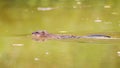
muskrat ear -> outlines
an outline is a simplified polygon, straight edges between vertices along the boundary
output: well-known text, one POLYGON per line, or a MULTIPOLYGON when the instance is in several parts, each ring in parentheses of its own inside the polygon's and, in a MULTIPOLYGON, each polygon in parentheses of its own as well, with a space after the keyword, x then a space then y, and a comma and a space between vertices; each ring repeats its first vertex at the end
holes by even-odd
POLYGON ((47 34, 49 33, 45 30, 43 30, 40 32, 47 34))

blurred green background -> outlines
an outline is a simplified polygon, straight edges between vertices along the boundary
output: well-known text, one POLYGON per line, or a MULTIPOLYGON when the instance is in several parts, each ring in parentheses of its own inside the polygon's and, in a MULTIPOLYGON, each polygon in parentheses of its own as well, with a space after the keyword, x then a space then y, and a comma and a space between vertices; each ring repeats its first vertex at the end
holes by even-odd
POLYGON ((118 38, 120 37, 120 1, 118 0, 0 0, 0 32, 1 30, 0 37, 0 68, 120 68, 120 40, 118 39, 108 40, 110 39, 104 40, 79 39, 61 40, 50 40, 43 42, 38 42, 31 39, 31 33, 37 30, 47 30, 48 32, 55 33, 63 33, 77 35, 83 35, 99 33, 102 34, 107 34, 113 37, 118 38))

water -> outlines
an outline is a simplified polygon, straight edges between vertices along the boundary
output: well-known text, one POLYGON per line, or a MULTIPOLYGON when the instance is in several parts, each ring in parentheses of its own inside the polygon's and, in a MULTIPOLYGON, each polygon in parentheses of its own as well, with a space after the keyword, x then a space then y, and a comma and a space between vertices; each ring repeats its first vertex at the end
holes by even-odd
POLYGON ((55 34, 59 33, 60 34, 77 35, 81 36, 95 34, 103 34, 111 36, 115 38, 120 38, 120 25, 119 27, 120 22, 119 18, 120 13, 119 8, 120 7, 119 2, 113 1, 83 1, 85 0, 79 1, 80 0, 70 1, 42 1, 40 2, 36 0, 33 1, 31 0, 29 1, 19 1, 13 2, 1 1, 0 9, 0 28, 1 26, 0 32, 1 30, 0 37, 0 68, 119 68, 120 58, 119 54, 120 48, 120 40, 118 39, 68 39, 60 40, 62 39, 56 40, 49 40, 42 42, 38 42, 34 40, 32 40, 31 33, 37 30, 46 30, 50 32, 51 33, 55 34))

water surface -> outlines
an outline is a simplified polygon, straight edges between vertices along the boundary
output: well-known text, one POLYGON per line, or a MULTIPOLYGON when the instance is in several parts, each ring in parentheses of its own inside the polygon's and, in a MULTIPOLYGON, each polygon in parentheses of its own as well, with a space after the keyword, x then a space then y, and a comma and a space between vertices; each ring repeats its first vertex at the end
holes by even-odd
POLYGON ((49 0, 43 1, 32 0, 28 1, 15 1, 10 2, 1 0, 0 11, 0 28, 1 26, 0 32, 1 30, 0 37, 0 67, 3 68, 119 68, 120 66, 120 40, 118 39, 78 39, 56 40, 50 40, 43 42, 39 42, 32 40, 31 35, 31 33, 37 30, 46 30, 54 34, 60 33, 61 34, 67 34, 80 35, 98 34, 102 34, 109 35, 116 38, 120 38, 120 22, 119 17, 120 19, 119 1, 97 1, 99 0, 93 1, 78 0, 72 1, 73 0, 67 1, 68 0, 48 1, 49 0))

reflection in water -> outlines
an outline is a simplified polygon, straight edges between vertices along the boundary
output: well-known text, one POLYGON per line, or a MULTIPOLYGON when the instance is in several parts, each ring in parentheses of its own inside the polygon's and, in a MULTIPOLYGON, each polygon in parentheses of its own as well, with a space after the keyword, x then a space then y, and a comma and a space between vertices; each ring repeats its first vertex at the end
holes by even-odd
POLYGON ((93 21, 99 23, 103 21, 101 19, 97 19, 93 21))
POLYGON ((117 25, 120 27, 120 24, 117 25))
POLYGON ((112 12, 113 15, 118 15, 118 13, 116 12, 112 12))
POLYGON ((120 51, 117 52, 118 56, 120 56, 120 51))
POLYGON ((38 7, 37 10, 40 11, 47 11, 52 10, 57 8, 47 7, 38 7))
POLYGON ((77 4, 82 4, 82 3, 78 1, 77 4))
POLYGON ((12 46, 24 46, 24 44, 12 44, 12 46))
POLYGON ((47 55, 50 53, 48 51, 44 53, 47 55))
POLYGON ((105 5, 104 8, 111 8, 111 6, 109 5, 105 5))
POLYGON ((36 57, 37 58, 34 58, 35 61, 39 61, 40 59, 36 57))

